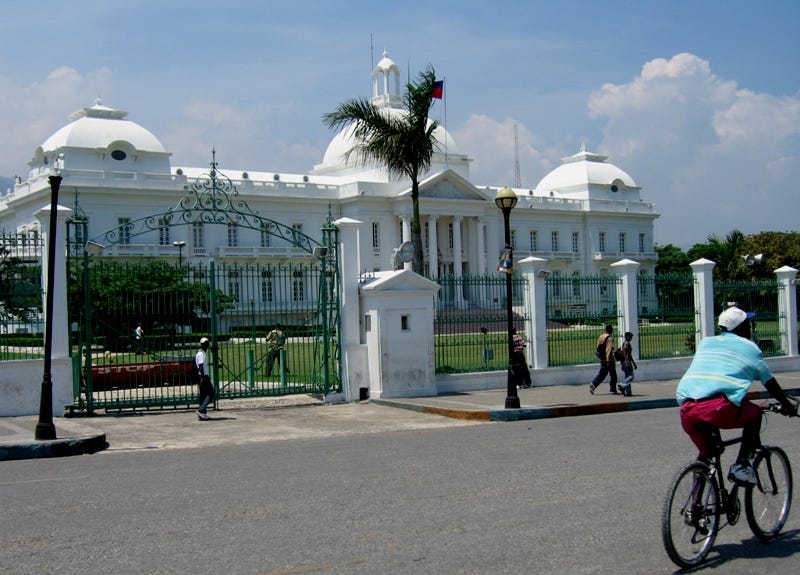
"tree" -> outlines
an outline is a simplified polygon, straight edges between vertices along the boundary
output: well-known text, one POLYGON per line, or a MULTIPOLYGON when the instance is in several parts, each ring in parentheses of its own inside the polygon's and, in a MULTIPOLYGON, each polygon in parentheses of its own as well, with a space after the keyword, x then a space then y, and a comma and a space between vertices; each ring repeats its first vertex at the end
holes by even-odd
POLYGON ((28 265, 22 258, 9 256, 7 250, 1 250, 0 255, 0 319, 4 322, 12 322, 16 321, 27 322, 36 317, 42 310, 42 291, 40 281, 41 269, 39 265, 28 265))
MULTIPOLYGON (((154 334, 158 331, 174 331, 174 324, 192 325, 194 330, 201 330, 207 327, 200 316, 206 316, 210 312, 211 292, 209 284, 205 282, 184 282, 186 270, 163 261, 130 262, 104 259, 93 263, 89 275, 92 327, 94 336, 103 336, 109 349, 122 349, 129 340, 132 330, 142 321, 146 334, 154 334)), ((81 270, 74 269, 75 275, 69 286, 70 308, 74 312, 83 309, 82 281, 76 281, 81 270)), ((232 297, 216 290, 217 313, 233 307, 232 297)), ((71 321, 80 321, 80 317, 74 316, 71 321)))
POLYGON ((748 269, 752 277, 761 278, 774 278, 774 270, 785 266, 789 266, 800 270, 800 232, 762 232, 747 237, 742 247, 743 255, 751 254, 752 255, 763 254, 763 259, 761 265, 754 265, 748 269))
POLYGON ((724 239, 715 234, 709 235, 707 244, 697 244, 688 251, 690 262, 702 258, 707 259, 716 263, 714 270, 714 278, 720 280, 728 280, 745 279, 748 275, 744 262, 741 256, 744 255, 744 243, 746 238, 740 230, 731 230, 724 239))
POLYGON ((433 100, 433 92, 435 80, 435 69, 430 65, 418 75, 417 81, 407 83, 403 101, 405 114, 393 114, 390 108, 378 108, 365 98, 352 99, 339 105, 335 111, 323 115, 323 121, 330 129, 341 129, 352 126, 355 145, 346 153, 345 160, 352 158, 363 165, 375 162, 385 165, 390 177, 398 179, 406 177, 411 181, 412 217, 411 231, 414 250, 412 270, 422 276, 424 267, 419 209, 419 177, 428 171, 437 142, 434 132, 438 126, 438 122, 427 119, 433 100))
POLYGON ((655 269, 656 274, 682 273, 686 273, 690 271, 689 265, 691 261, 686 253, 680 248, 671 244, 664 246, 656 246, 655 250, 658 255, 658 260, 655 269))

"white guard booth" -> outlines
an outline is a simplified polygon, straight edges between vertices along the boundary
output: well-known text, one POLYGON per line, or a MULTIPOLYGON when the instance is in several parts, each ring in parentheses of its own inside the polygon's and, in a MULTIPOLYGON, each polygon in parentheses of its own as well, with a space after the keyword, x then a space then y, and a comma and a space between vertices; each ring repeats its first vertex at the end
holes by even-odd
POLYGON ((439 288, 437 284, 407 269, 395 271, 379 272, 361 282, 362 327, 368 354, 369 378, 369 393, 371 398, 418 397, 437 395, 435 376, 434 337, 433 333, 435 298, 439 288))

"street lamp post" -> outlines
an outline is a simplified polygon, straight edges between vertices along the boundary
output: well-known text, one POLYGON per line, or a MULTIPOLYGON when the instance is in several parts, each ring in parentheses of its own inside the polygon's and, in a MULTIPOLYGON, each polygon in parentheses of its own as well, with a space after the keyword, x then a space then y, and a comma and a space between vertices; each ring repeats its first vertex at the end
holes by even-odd
POLYGON ((256 340, 255 331, 255 302, 252 296, 249 298, 251 318, 251 339, 254 344, 256 340))
POLYGON ((173 246, 178 247, 179 251, 179 267, 183 266, 182 265, 182 248, 186 246, 186 242, 181 240, 182 241, 175 241, 173 242, 173 246))
POLYGON ((48 177, 51 190, 51 206, 48 239, 47 277, 45 311, 45 338, 43 379, 41 385, 41 391, 39 419, 35 429, 35 440, 56 440, 56 430, 53 422, 52 409, 52 381, 51 368, 53 321, 52 315, 54 305, 53 294, 56 246, 58 195, 62 179, 61 175, 52 175, 48 177))
MULTIPOLYGON (((520 408, 520 402, 517 392, 517 388, 512 369, 514 352, 513 335, 512 294, 512 268, 508 267, 504 270, 506 274, 506 306, 508 349, 507 388, 507 396, 505 402, 505 408, 509 409, 520 408)), ((511 243, 509 218, 511 211, 517 203, 518 199, 514 191, 506 187, 498 190, 495 200, 495 204, 503 212, 504 224, 505 247, 509 252, 509 260, 513 260, 510 250, 511 243)))

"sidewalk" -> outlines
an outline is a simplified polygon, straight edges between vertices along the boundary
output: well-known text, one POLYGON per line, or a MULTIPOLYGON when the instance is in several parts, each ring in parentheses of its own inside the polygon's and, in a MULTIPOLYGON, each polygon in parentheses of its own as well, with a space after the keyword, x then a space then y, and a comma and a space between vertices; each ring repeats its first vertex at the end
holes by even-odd
MULTIPOLYGON (((632 397, 609 394, 609 384, 603 382, 591 396, 586 385, 536 387, 518 390, 521 409, 504 409, 507 390, 478 391, 419 398, 377 399, 355 403, 329 405, 309 396, 227 401, 220 402, 218 410, 210 412, 213 421, 201 422, 191 410, 111 413, 92 417, 55 418, 57 440, 39 441, 34 439, 38 416, 0 418, 0 461, 6 460, 90 454, 107 449, 111 451, 182 448, 299 438, 316 438, 404 429, 425 429, 492 422, 516 421, 674 407, 676 380, 634 383, 632 397)), ((800 395, 800 372, 783 372, 775 374, 782 387, 792 395, 800 395)), ((761 384, 755 383, 750 397, 768 397, 761 384)))

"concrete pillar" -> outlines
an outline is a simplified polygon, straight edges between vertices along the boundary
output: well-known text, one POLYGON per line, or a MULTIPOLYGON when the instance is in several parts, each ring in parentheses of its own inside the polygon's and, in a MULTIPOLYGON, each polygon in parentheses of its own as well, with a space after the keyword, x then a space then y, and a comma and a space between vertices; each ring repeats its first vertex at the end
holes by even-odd
POLYGON ((710 337, 715 335, 714 320, 713 289, 713 269, 716 264, 709 260, 702 258, 690 264, 695 278, 694 287, 694 299, 696 323, 696 344, 697 346, 704 337, 710 337))
POLYGON ((798 319, 796 292, 797 288, 796 281, 798 270, 789 266, 784 266, 775 271, 778 280, 783 287, 778 301, 779 319, 779 328, 781 335, 781 346, 787 356, 798 356, 798 335, 797 331, 798 319))
POLYGON ((359 230, 363 222, 349 218, 341 218, 333 222, 339 229, 339 244, 338 249, 341 283, 341 291, 340 295, 341 305, 340 315, 341 319, 342 371, 342 392, 346 402, 358 400, 361 376, 359 356, 360 332, 359 322, 360 318, 359 290, 360 250, 359 230))
MULTIPOLYGON (((34 215, 39 221, 43 239, 42 270, 42 284, 44 290, 53 289, 52 343, 51 358, 56 359, 68 358, 70 349, 67 294, 66 251, 66 222, 72 213, 71 209, 58 205, 57 210, 57 231, 55 240, 56 252, 54 264, 54 286, 47 286, 48 269, 50 264, 47 255, 50 238, 48 237, 51 214, 51 208, 49 204, 38 211, 34 215)), ((47 293, 43 292, 43 309, 45 309, 44 299, 47 293)))
MULTIPOLYGON (((637 275, 641 264, 629 259, 624 259, 614 263, 609 267, 622 279, 617 289, 617 301, 618 309, 623 314, 618 328, 619 332, 617 336, 618 340, 616 347, 619 347, 624 339, 624 333, 628 331, 633 333, 634 340, 638 342, 638 308, 637 275)), ((639 346, 634 346, 634 359, 638 359, 638 352, 639 346)))
POLYGON ((528 285, 525 307, 531 319, 526 326, 526 339, 528 343, 528 362, 536 369, 547 368, 549 359, 547 342, 546 303, 546 279, 550 272, 544 269, 549 260, 531 256, 519 261, 515 264, 524 276, 528 285))

